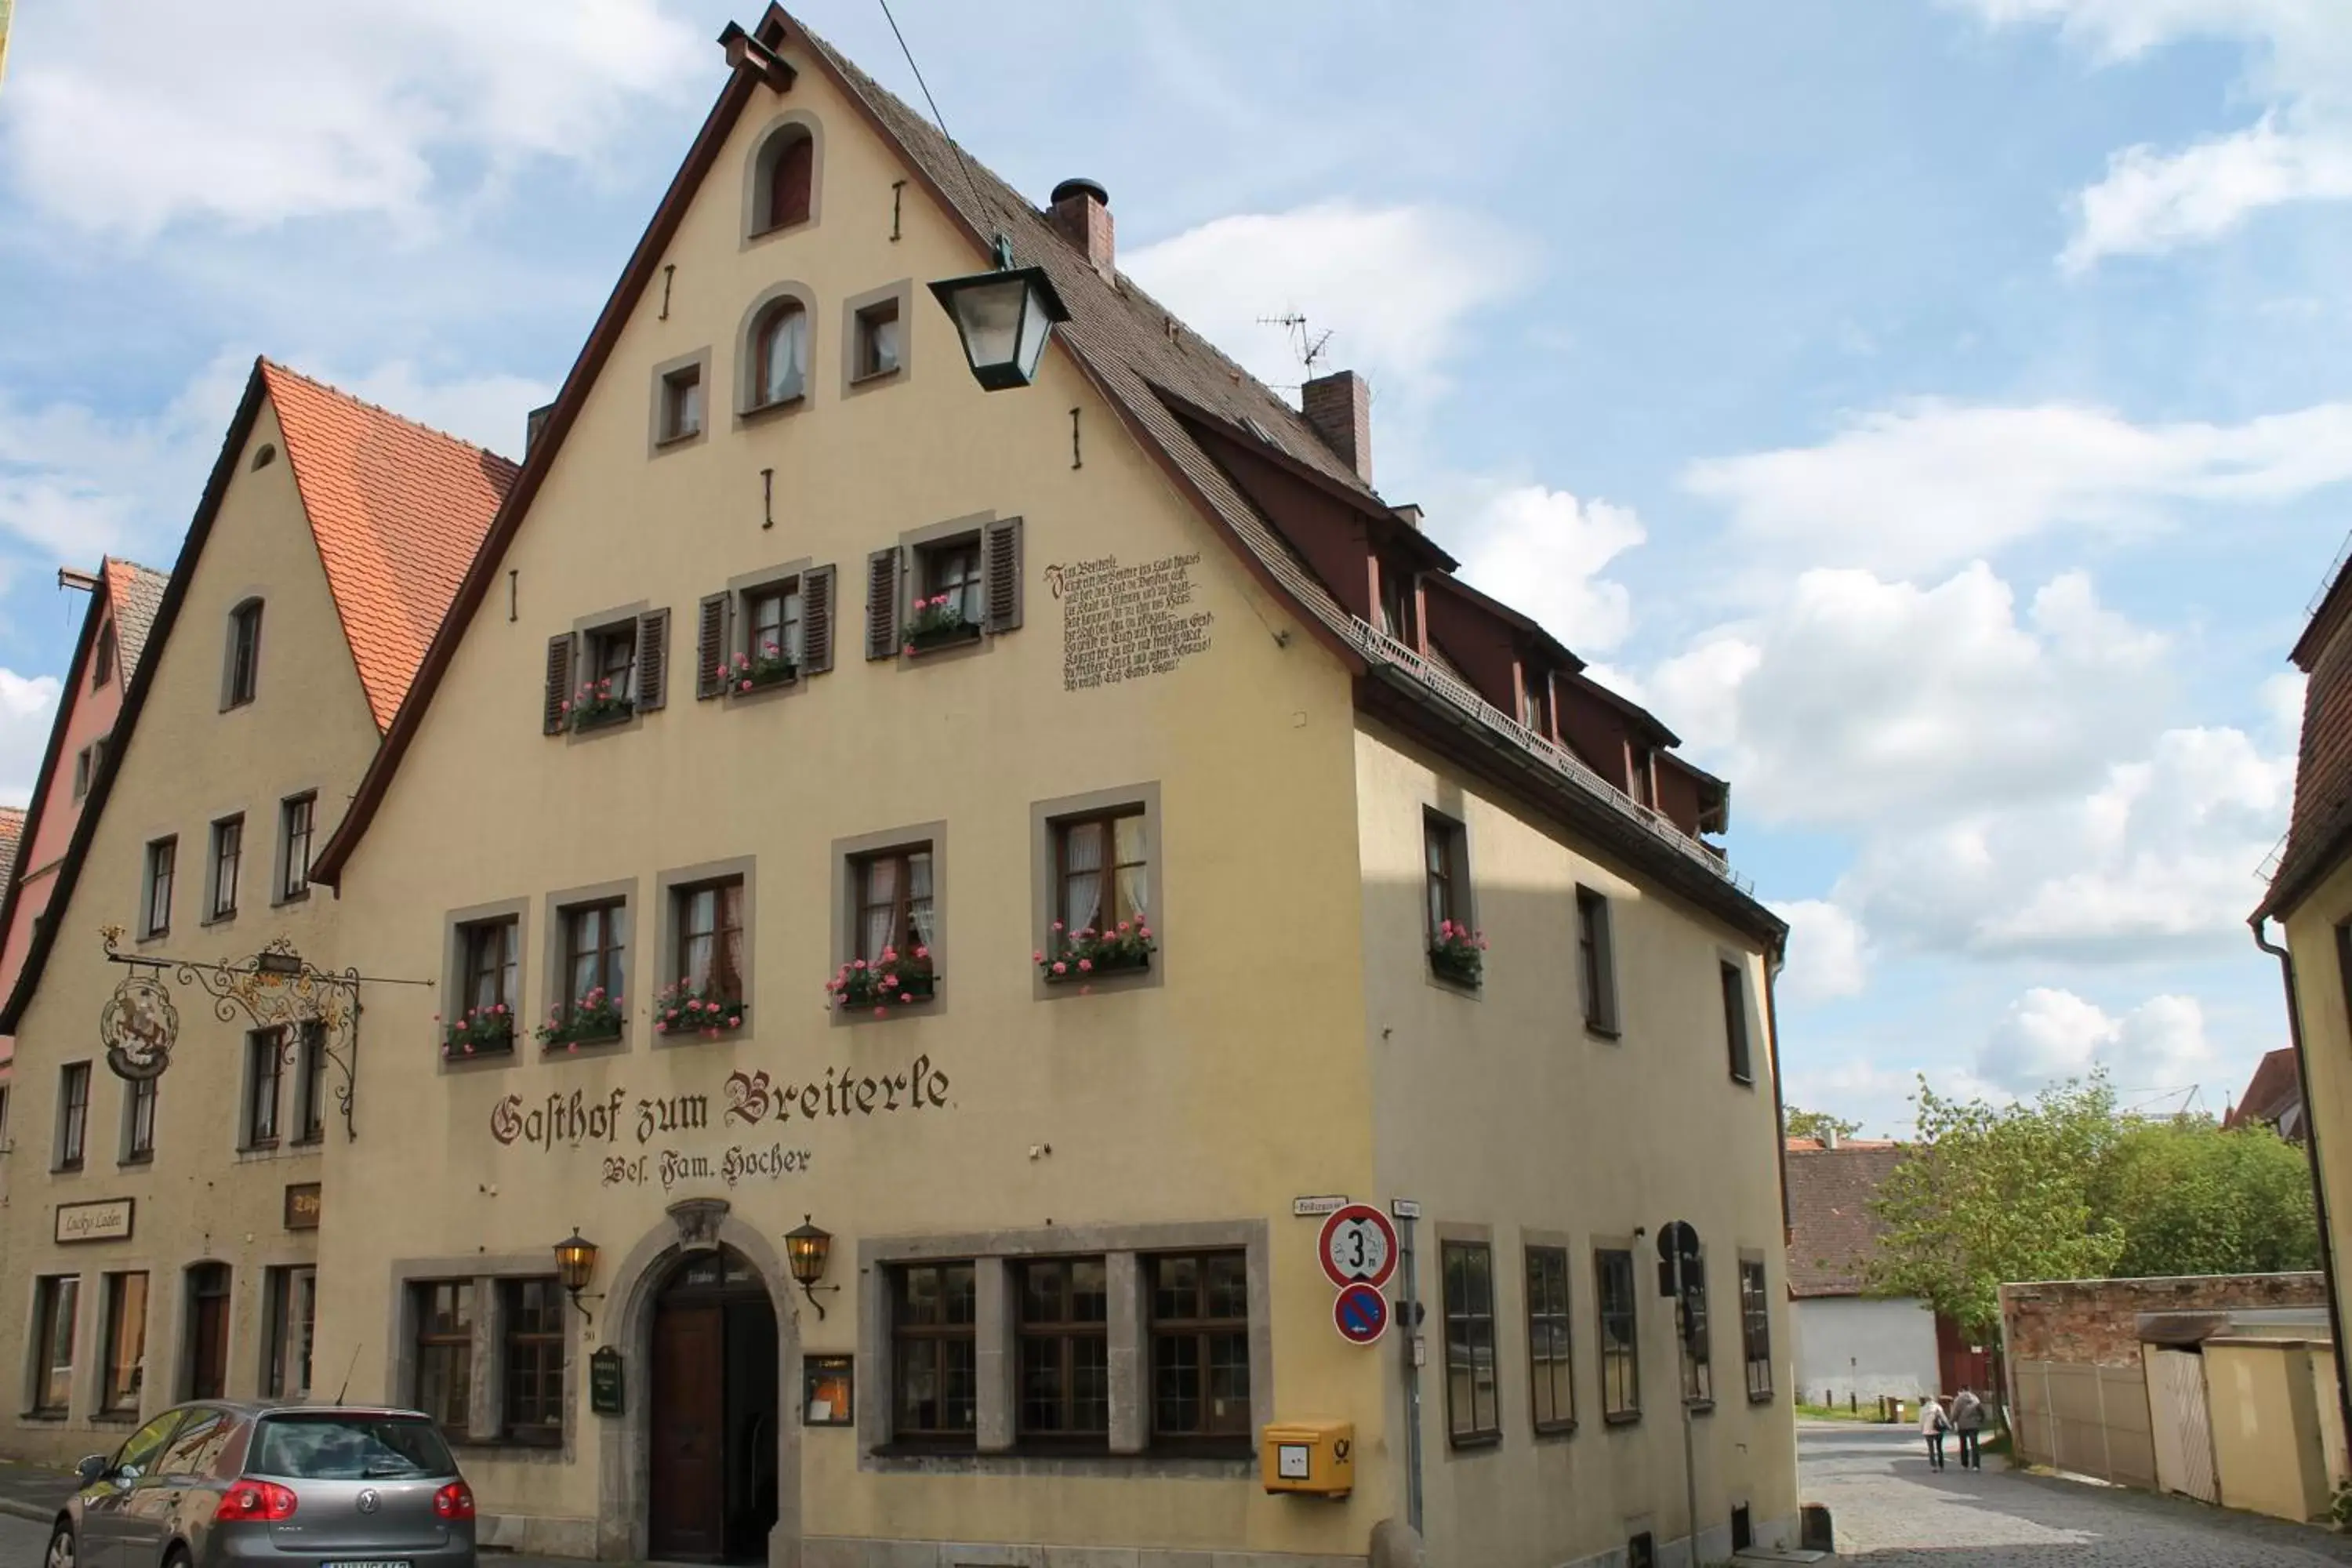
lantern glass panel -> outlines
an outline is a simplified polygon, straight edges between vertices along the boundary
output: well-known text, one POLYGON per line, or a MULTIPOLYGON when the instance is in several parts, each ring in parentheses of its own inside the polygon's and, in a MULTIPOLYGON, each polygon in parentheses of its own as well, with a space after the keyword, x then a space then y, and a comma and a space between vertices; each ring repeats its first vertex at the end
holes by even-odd
POLYGON ((1022 349, 1029 289, 1026 279, 1011 274, 962 288, 955 297, 960 329, 970 362, 974 371, 1013 364, 1022 349))

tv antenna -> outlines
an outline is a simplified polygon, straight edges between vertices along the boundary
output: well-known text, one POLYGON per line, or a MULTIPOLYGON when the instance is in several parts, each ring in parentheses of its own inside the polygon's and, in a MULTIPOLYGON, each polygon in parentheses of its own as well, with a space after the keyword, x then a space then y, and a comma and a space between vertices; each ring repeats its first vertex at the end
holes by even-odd
POLYGON ((1330 330, 1310 333, 1307 317, 1294 310, 1280 316, 1258 319, 1260 324, 1277 325, 1286 330, 1308 380, 1314 377, 1318 362, 1325 357, 1327 346, 1334 332, 1330 330))

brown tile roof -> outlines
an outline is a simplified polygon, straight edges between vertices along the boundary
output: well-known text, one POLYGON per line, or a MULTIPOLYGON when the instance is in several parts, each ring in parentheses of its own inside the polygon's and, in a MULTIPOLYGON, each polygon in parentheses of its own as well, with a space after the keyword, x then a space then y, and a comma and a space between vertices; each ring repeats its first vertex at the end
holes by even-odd
POLYGON ((2236 1107, 2224 1118, 2223 1126, 2230 1130, 2255 1121, 2280 1128, 2282 1117, 2299 1105, 2301 1097, 2300 1079, 2292 1046, 2269 1050, 2261 1059, 2236 1107))
POLYGON ((1790 1237, 1787 1250, 1790 1293, 1797 1298, 1861 1295, 1865 1265, 1885 1228, 1868 1205, 1882 1184, 1906 1156, 1901 1146, 1891 1142, 1843 1143, 1836 1150, 1823 1150, 1814 1140, 1790 1140, 1785 1162, 1790 1237))
POLYGON ((516 464, 481 448, 406 419, 265 360, 259 367, 284 434, 287 456, 299 487, 348 641, 379 731, 389 726, 517 470, 516 464))
POLYGON ((126 685, 137 670, 168 579, 166 574, 130 561, 110 557, 101 562, 101 572, 115 620, 120 679, 126 685))
POLYGON ((0 807, 0 898, 4 898, 12 879, 19 846, 26 818, 26 810, 15 807, 0 807))

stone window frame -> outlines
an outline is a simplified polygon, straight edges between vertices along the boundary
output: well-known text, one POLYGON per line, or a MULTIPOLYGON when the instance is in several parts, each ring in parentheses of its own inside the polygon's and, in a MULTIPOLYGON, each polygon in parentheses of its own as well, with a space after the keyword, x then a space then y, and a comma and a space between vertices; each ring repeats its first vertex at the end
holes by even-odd
POLYGON ((204 879, 199 896, 200 930, 234 923, 243 908, 248 862, 247 837, 247 812, 240 806, 208 815, 204 861, 204 879), (228 909, 223 912, 216 908, 221 867, 223 829, 234 826, 236 837, 236 871, 228 909))
POLYGON ((1736 971, 1738 976, 1746 1076, 1734 1069, 1730 1055, 1732 1041, 1727 1036, 1725 1062, 1727 1081, 1742 1090, 1756 1091, 1764 1075, 1759 1068, 1759 1049, 1764 1039, 1759 1007, 1759 988, 1754 982, 1749 962, 1753 955, 1736 948, 1718 945, 1716 949, 1719 984, 1725 969, 1736 971))
POLYGON ((993 647, 998 637, 987 631, 987 545, 989 526, 1001 520, 994 510, 984 510, 904 531, 897 538, 898 567, 895 611, 897 633, 892 658, 900 665, 914 662, 946 662, 983 653, 993 647), (902 650, 914 601, 922 595, 928 552, 941 547, 961 542, 968 538, 972 542, 982 576, 982 634, 966 642, 922 651, 910 658, 902 650))
POLYGON ((179 833, 169 831, 143 837, 139 864, 139 900, 135 927, 137 942, 151 943, 169 939, 178 901, 183 892, 183 868, 178 862, 179 833), (160 927, 151 922, 154 901, 156 848, 167 843, 172 847, 171 890, 164 908, 165 921, 160 927))
MULTIPOLYGON (((1641 1358, 1653 1336, 1643 1332, 1642 1304, 1644 1300, 1641 1233, 1599 1234, 1589 1237, 1584 1244, 1593 1329, 1590 1342, 1596 1370, 1596 1405, 1602 1426, 1608 1430, 1632 1429, 1641 1426, 1650 1383, 1641 1358), (1605 1251, 1627 1253, 1631 1260, 1632 1322, 1633 1337, 1630 1363, 1633 1373, 1634 1402, 1629 1410, 1614 1413, 1609 1408, 1606 1370, 1606 1331, 1601 1310, 1601 1275, 1598 1255, 1605 1251)), ((1680 1398, 1680 1373, 1676 1368, 1675 1398, 1680 1398)))
POLYGON ((1467 986, 1438 976, 1429 952, 1437 935, 1427 923, 1426 834, 1433 820, 1451 827, 1460 860, 1454 875, 1456 913, 1451 918, 1475 931, 1481 930, 1477 916, 1478 899, 1473 868, 1477 862, 1478 844, 1469 812, 1472 796, 1457 793, 1451 802, 1431 796, 1421 801, 1414 841, 1416 920, 1425 927, 1420 967, 1426 985, 1447 995, 1468 1001, 1483 1001, 1491 976, 1482 963, 1479 984, 1467 986))
MULTIPOLYGON (((806 691, 812 680, 807 668, 806 616, 806 578, 822 564, 805 554, 792 561, 730 577, 726 584, 726 635, 721 651, 722 668, 739 651, 750 655, 751 623, 746 608, 750 597, 764 589, 797 581, 802 595, 803 647, 800 668, 793 679, 744 692, 733 690, 731 682, 723 683, 719 697, 726 705, 750 704, 806 691)), ((836 572, 830 614, 837 626, 840 612, 838 575, 836 572)))
POLYGON ((742 315, 734 336, 735 370, 732 378, 732 417, 737 430, 814 407, 814 394, 822 352, 818 297, 814 286, 798 279, 785 279, 771 284, 752 298, 742 315), (780 300, 794 300, 801 307, 805 326, 807 367, 803 388, 799 395, 772 402, 759 401, 760 354, 756 336, 765 316, 780 300))
POLYGON ((469 1058, 441 1057, 439 1071, 473 1071, 514 1062, 521 1057, 534 1015, 530 1005, 529 986, 532 978, 528 948, 531 900, 527 896, 448 910, 443 916, 441 996, 445 999, 442 1021, 435 1026, 436 1053, 446 1039, 446 1028, 463 1009, 465 958, 463 934, 467 926, 509 918, 516 923, 516 976, 512 1006, 515 1022, 515 1040, 510 1051, 469 1058))
MULTIPOLYGON (((1580 1271, 1578 1241, 1570 1231, 1526 1226, 1518 1229, 1517 1250, 1519 1288, 1514 1304, 1523 1335, 1532 1331, 1528 1295, 1529 1282, 1527 1256, 1531 1248, 1552 1248, 1563 1253, 1570 1342, 1568 1349, 1570 1414, 1565 1420, 1538 1426, 1534 1419, 1533 1394, 1534 1363, 1531 1340, 1524 1346, 1528 1374, 1523 1383, 1528 1402, 1525 1429, 1532 1433, 1538 1447, 1563 1441, 1576 1435, 1586 1405, 1578 1369, 1579 1357, 1587 1338, 1580 1321, 1580 1276, 1591 1274, 1592 1265, 1589 1247, 1580 1271)), ((1507 1310, 1497 1280, 1497 1352, 1499 1358, 1502 1319, 1507 1310)))
POLYGON ((860 1237, 856 1355, 862 1371, 856 1418, 859 1470, 863 1472, 1111 1477, 1248 1477, 1256 1474, 1256 1457, 1203 1457, 1150 1447, 1150 1304, 1144 1259, 1157 1254, 1239 1249, 1244 1254, 1249 1318, 1251 1433, 1276 1419, 1271 1226, 1264 1217, 1241 1220, 1064 1226, 923 1237, 860 1237), (1111 1414, 1108 1452, 1066 1453, 1021 1446, 1017 1440, 1018 1307, 1013 1264, 1034 1258, 1104 1257, 1108 1287, 1111 1414), (901 1447, 893 1442, 891 1271, 899 1265, 943 1260, 971 1261, 976 1273, 975 1356, 978 1408, 972 1448, 901 1447))
POLYGON ((653 917, 656 928, 655 980, 646 1000, 650 1009, 653 994, 668 985, 667 971, 678 933, 677 889, 688 886, 739 877, 742 885, 742 1001, 745 1010, 744 1026, 722 1035, 718 1042, 706 1041, 699 1035, 648 1035, 655 1048, 682 1048, 716 1044, 750 1044, 757 1039, 761 1016, 756 994, 758 898, 756 855, 745 855, 662 870, 655 876, 653 917))
MULTIPOLYGON (((1057 899, 1055 829, 1061 821, 1130 805, 1141 805, 1150 856, 1149 864, 1153 908, 1164 913, 1166 894, 1164 872, 1166 858, 1160 781, 1154 780, 1031 803, 1032 951, 1047 951, 1057 899)), ((1091 981, 1092 994, 1098 995, 1163 987, 1167 941, 1164 923, 1154 927, 1156 947, 1150 968, 1091 981)), ((1041 1001, 1060 1001, 1078 997, 1080 986, 1071 983, 1048 984, 1033 963, 1032 998, 1041 1001)))
POLYGON ((808 233, 822 222, 825 164, 824 132, 822 118, 806 109, 793 109, 776 114, 762 126, 753 141, 751 154, 744 160, 740 250, 748 250, 788 235, 808 233), (797 223, 762 227, 759 221, 764 201, 770 150, 779 132, 793 125, 805 130, 811 143, 811 172, 808 217, 797 223))
POLYGON ((629 999, 635 992, 635 972, 643 958, 641 905, 637 896, 637 878, 631 877, 550 891, 542 896, 543 995, 531 1018, 544 1020, 548 1008, 573 999, 561 995, 568 976, 564 940, 564 912, 572 907, 618 900, 626 915, 628 931, 623 966, 626 988, 621 1000, 625 1004, 619 1039, 592 1046, 593 1054, 603 1056, 633 1050, 631 1026, 638 1006, 629 999))
POLYGON ((94 1273, 79 1268, 64 1268, 50 1271, 35 1270, 26 1278, 26 1303, 21 1394, 18 1403, 19 1420, 27 1424, 56 1425, 70 1420, 86 1399, 89 1381, 87 1374, 99 1334, 87 1321, 96 1315, 85 1310, 84 1299, 94 1273), (75 1321, 71 1335, 71 1358, 65 1404, 48 1408, 38 1404, 45 1379, 46 1347, 40 1335, 42 1287, 49 1281, 75 1279, 75 1321))
POLYGON ((935 987, 932 998, 890 1007, 887 1018, 876 1019, 869 1011, 834 1005, 828 1007, 830 1025, 835 1028, 946 1014, 950 1005, 945 959, 950 952, 947 860, 947 823, 942 819, 832 840, 830 850, 832 955, 825 976, 830 979, 856 954, 856 890, 851 876, 851 862, 862 857, 927 844, 930 854, 935 939, 930 942, 935 987))
POLYGON ((310 868, 321 844, 319 811, 320 792, 315 785, 289 792, 279 798, 273 838, 270 905, 274 909, 306 900, 310 897, 310 868), (299 889, 289 891, 291 806, 307 800, 310 805, 310 861, 302 868, 303 884, 299 889))
MULTIPOLYGON (((1504 1375, 1507 1345, 1506 1328, 1510 1315, 1506 1304, 1514 1299, 1507 1289, 1501 1251, 1495 1243, 1496 1227, 1490 1224, 1437 1220, 1433 1225, 1433 1280, 1439 1328, 1436 1373, 1444 1386, 1436 1394, 1447 1437, 1444 1457, 1447 1460, 1468 1459, 1502 1449, 1512 1416, 1507 1408, 1509 1382, 1504 1375), (1450 1396, 1450 1377, 1444 1359, 1450 1331, 1445 1301, 1444 1249, 1448 1243, 1482 1247, 1487 1254, 1489 1283, 1488 1316, 1492 1326, 1496 1392, 1496 1425, 1491 1430, 1480 1429, 1455 1434, 1450 1396)), ((1524 1269, 1522 1266, 1518 1299, 1524 1303, 1524 1269)))
POLYGON ((581 1458, 583 1447, 596 1436, 584 1428, 584 1363, 593 1339, 585 1320, 568 1300, 565 1307, 564 1371, 560 1442, 552 1444, 515 1440, 504 1436, 504 1280, 551 1278, 555 1272, 551 1253, 541 1251, 394 1259, 390 1262, 384 1385, 395 1403, 414 1403, 417 1368, 415 1285, 435 1281, 471 1279, 474 1293, 466 1435, 448 1438, 456 1447, 493 1451, 497 1462, 570 1466, 581 1458))
POLYGON ((911 337, 915 319, 913 279, 907 278, 845 298, 842 303, 841 395, 845 399, 906 383, 912 378, 911 337), (860 343, 859 318, 866 310, 886 302, 896 302, 899 327, 898 363, 892 370, 861 375, 856 363, 860 343))
POLYGON ((1771 1296, 1771 1274, 1769 1255, 1765 1249, 1741 1246, 1736 1249, 1734 1286, 1739 1311, 1743 1388, 1750 1405, 1769 1405, 1776 1403, 1778 1393, 1773 1369, 1773 1334, 1770 1316, 1771 1296), (1748 1355, 1744 1275, 1750 1265, 1758 1268, 1761 1276, 1765 1357, 1763 1362, 1768 1386, 1759 1392, 1747 1376, 1753 1363, 1748 1355))
POLYGON ((664 360, 653 365, 649 377, 647 457, 656 458, 700 446, 709 439, 713 419, 712 348, 706 344, 686 353, 664 360), (701 420, 697 431, 672 436, 665 434, 665 416, 669 380, 675 374, 689 368, 698 371, 702 396, 701 420))
POLYGON ((1581 1026, 1588 1037, 1612 1044, 1621 1043, 1624 1035, 1624 990, 1619 960, 1618 906, 1622 901, 1596 882, 1579 879, 1572 886, 1572 935, 1576 947, 1578 999, 1581 1026), (1585 991, 1581 948, 1586 900, 1597 907, 1595 938, 1601 994, 1599 1007, 1585 991))

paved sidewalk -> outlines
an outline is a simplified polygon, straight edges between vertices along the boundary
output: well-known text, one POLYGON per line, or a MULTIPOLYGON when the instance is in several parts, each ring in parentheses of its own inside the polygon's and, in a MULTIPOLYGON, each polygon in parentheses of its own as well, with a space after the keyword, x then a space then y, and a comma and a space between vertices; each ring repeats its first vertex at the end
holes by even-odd
POLYGON ((1803 1498, 1832 1509, 1841 1558, 1881 1568, 2310 1568, 2327 1563, 2352 1563, 2352 1539, 2317 1528, 2130 1490, 2008 1470, 1997 1459, 1983 1471, 1930 1470, 1921 1439, 1908 1428, 1808 1422, 1800 1427, 1803 1498))
POLYGON ((78 1488, 74 1477, 68 1472, 0 1458, 0 1514, 47 1524, 78 1488))

